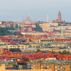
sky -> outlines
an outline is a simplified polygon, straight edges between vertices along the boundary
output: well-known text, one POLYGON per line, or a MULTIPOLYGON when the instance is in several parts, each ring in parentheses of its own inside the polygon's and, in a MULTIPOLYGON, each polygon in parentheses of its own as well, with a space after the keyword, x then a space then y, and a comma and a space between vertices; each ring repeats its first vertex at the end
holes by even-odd
POLYGON ((57 18, 58 11, 60 10, 62 15, 62 19, 68 21, 66 22, 71 22, 71 0, 0 0, 0 20, 3 21, 21 21, 26 20, 27 16, 30 16, 31 20, 36 21, 40 20, 45 21, 47 20, 47 15, 49 17, 49 21, 51 21, 57 18))

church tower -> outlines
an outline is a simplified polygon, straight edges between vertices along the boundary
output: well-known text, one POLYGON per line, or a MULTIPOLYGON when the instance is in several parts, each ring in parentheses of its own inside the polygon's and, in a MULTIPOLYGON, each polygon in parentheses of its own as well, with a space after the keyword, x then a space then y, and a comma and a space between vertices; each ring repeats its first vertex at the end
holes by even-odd
POLYGON ((58 22, 61 22, 61 12, 59 10, 58 17, 58 22))

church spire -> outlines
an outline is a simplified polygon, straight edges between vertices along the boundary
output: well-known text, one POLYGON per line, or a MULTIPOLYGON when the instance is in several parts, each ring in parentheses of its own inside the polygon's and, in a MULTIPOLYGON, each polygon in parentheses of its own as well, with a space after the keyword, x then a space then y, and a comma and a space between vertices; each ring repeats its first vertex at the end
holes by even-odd
POLYGON ((58 22, 61 22, 61 12, 59 10, 58 15, 58 22))

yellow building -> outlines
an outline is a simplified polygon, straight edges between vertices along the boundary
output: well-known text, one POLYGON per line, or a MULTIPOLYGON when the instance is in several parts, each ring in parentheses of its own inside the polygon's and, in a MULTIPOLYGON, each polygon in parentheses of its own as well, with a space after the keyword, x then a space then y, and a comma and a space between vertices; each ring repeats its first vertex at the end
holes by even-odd
POLYGON ((17 44, 19 45, 14 45, 8 44, 6 45, 0 45, 0 48, 8 48, 6 49, 15 48, 24 48, 24 49, 29 47, 29 45, 19 44, 21 45, 17 44))
POLYGON ((34 69, 25 70, 19 69, 21 70, 14 70, 10 69, 6 70, 5 68, 5 64, 2 64, 0 67, 0 71, 71 71, 71 66, 69 65, 59 65, 55 64, 57 65, 52 64, 48 65, 50 64, 43 65, 45 64, 41 64, 41 66, 38 62, 37 67, 34 63, 33 68, 34 69))
POLYGON ((5 64, 2 64, 0 67, 0 71, 53 71, 51 70, 50 70, 46 69, 48 70, 44 70, 42 69, 43 70, 38 69, 34 69, 28 70, 6 70, 5 68, 5 64))

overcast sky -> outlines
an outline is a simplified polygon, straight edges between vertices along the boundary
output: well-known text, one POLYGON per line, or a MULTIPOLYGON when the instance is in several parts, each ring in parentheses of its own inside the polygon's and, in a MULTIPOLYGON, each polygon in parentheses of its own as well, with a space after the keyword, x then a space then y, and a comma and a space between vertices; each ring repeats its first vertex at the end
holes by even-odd
POLYGON ((7 20, 11 21, 9 20, 16 21, 22 21, 24 16, 25 19, 27 16, 31 16, 31 19, 35 21, 37 20, 41 20, 46 21, 47 14, 49 17, 50 21, 52 21, 52 20, 57 18, 58 11, 60 10, 62 15, 62 19, 67 21, 70 22, 71 22, 71 0, 0 0, 0 20, 7 20))

